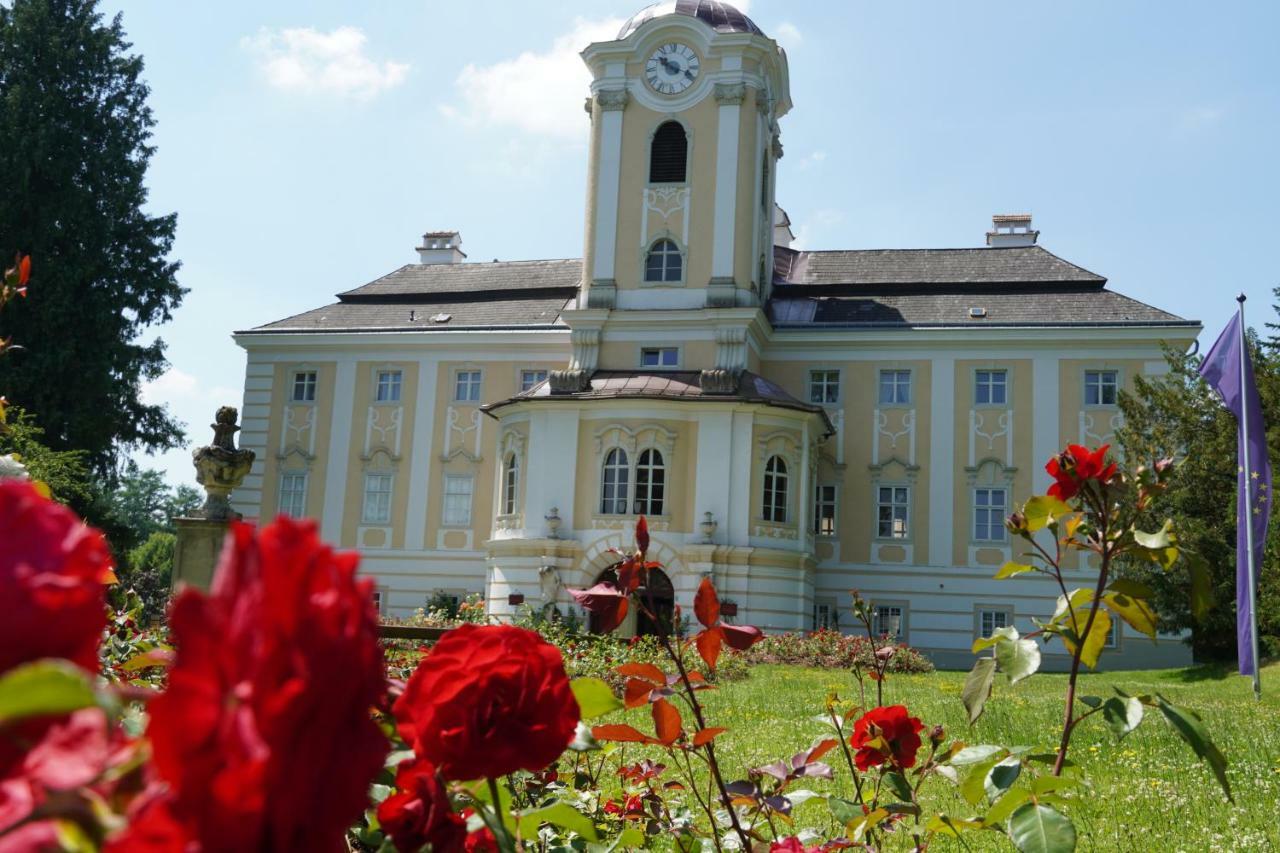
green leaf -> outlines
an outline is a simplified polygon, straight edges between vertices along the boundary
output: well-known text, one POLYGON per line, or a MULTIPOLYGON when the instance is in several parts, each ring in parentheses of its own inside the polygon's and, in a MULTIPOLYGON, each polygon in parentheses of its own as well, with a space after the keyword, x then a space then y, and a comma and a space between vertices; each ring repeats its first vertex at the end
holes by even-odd
POLYGON ((588 853, 612 853, 616 850, 625 850, 644 846, 645 836, 641 830, 633 826, 627 826, 611 843, 589 843, 587 847, 588 853))
POLYGON ((1107 590, 1118 592, 1133 598, 1148 599, 1154 596, 1154 591, 1147 585, 1135 580, 1124 578, 1119 578, 1109 582, 1107 590))
POLYGON ((1094 596, 1093 590, 1085 588, 1075 588, 1066 596, 1058 595, 1055 611, 1051 621, 1056 622, 1063 620, 1069 625, 1070 621, 1067 615, 1069 610, 1079 608, 1091 602, 1094 596))
POLYGON ((1149 636, 1154 640, 1156 636, 1156 616, 1152 609, 1145 600, 1139 599, 1117 591, 1109 591, 1103 595, 1102 599, 1105 605, 1133 628, 1149 636))
POLYGON ((576 833, 588 841, 597 841, 598 837, 594 823, 588 816, 581 813, 565 802, 559 801, 555 803, 519 813, 518 826, 521 836, 527 839, 536 836, 539 826, 544 822, 576 833))
POLYGON ((965 776, 959 787, 962 797, 972 806, 977 806, 983 799, 986 794, 987 777, 992 768, 1002 759, 1003 755, 996 755, 972 767, 965 776))
POLYGON ((966 678, 961 694, 961 699, 967 711, 970 725, 976 722, 982 713, 986 702, 990 695, 996 667, 996 660, 992 658, 979 658, 966 678))
POLYGON ((1109 699, 1103 704, 1102 713, 1107 725, 1118 738, 1122 738, 1130 732, 1137 728, 1142 721, 1144 712, 1142 704, 1136 697, 1114 697, 1109 699))
POLYGON ((64 714, 98 704, 89 673, 64 660, 47 659, 18 666, 0 676, 0 726, 29 717, 64 714))
POLYGON ((1067 776, 1057 776, 1048 775, 1035 778, 1032 782, 1031 790, 1032 794, 1038 797, 1051 792, 1079 786, 1081 780, 1067 776))
POLYGON ((1045 494, 1028 499, 1024 505, 1023 512, 1027 520, 1028 529, 1033 532, 1057 523, 1058 519, 1075 512, 1067 503, 1045 494))
MULTIPOLYGON (((1111 621, 1106 609, 1099 608, 1094 615, 1093 622, 1084 640, 1080 658, 1090 669, 1096 669, 1098 659, 1105 645, 1110 628, 1111 621)), ((1076 649, 1075 633, 1069 628, 1070 622, 1068 619, 1062 635, 1064 643, 1073 655, 1076 649)), ((1089 608, 1080 608, 1076 613, 1076 618, 1082 629, 1089 619, 1089 608)))
POLYGON ((979 763, 1003 751, 1003 747, 996 745, 979 745, 966 747, 954 755, 948 762, 953 765, 960 766, 979 763))
POLYGON ((987 796, 993 800, 1003 792, 1009 789, 1017 779, 1021 771, 1021 761, 1016 757, 1011 756, 1003 759, 989 770, 984 779, 984 790, 987 796))
POLYGON ((983 825, 990 826, 1004 822, 1020 805, 1030 798, 1031 794, 1028 790, 1020 788, 1009 790, 999 797, 983 817, 983 825))
POLYGON ((1077 697, 1079 701, 1091 708, 1097 708, 1101 706, 1104 700, 1100 697, 1090 695, 1077 697))
POLYGON ((899 801, 909 802, 913 799, 911 786, 907 780, 902 774, 895 771, 892 771, 885 774, 882 778, 883 782, 899 801))
POLYGON ((1004 564, 998 572, 994 575, 994 579, 1007 579, 1026 572, 1034 571, 1036 569, 1033 565, 1017 563, 1018 562, 1010 561, 1004 564))
POLYGON ((955 837, 959 837, 961 832, 984 828, 981 821, 953 818, 945 814, 939 814, 929 820, 926 825, 927 830, 934 833, 955 837))
POLYGON ((1016 683, 1035 673, 1039 668, 1041 661, 1041 653, 1035 641, 1028 639, 1019 639, 1017 631, 1011 626, 1006 629, 1012 633, 1012 637, 1002 637, 997 642, 995 656, 1001 670, 1012 683, 1016 683))
POLYGON ((1190 604, 1193 617, 1201 624, 1206 619, 1214 603, 1213 586, 1208 561, 1198 554, 1184 551, 1183 555, 1186 560, 1190 581, 1190 604))
POLYGON ((1010 839, 1021 853, 1071 853, 1076 847, 1076 833, 1070 820, 1060 812, 1048 805, 1028 802, 1014 811, 1009 820, 1008 830, 1010 839))
POLYGON ((1150 550, 1163 550, 1169 548, 1175 544, 1177 539, 1173 532, 1173 522, 1169 518, 1160 530, 1154 533, 1147 533, 1134 528, 1133 533, 1134 540, 1140 547, 1150 550))
POLYGON ((570 686, 580 709, 581 719, 586 720, 596 718, 622 708, 624 704, 614 694, 608 684, 601 679, 592 677, 580 677, 572 680, 570 686))
POLYGON ((1208 763, 1228 799, 1234 802, 1226 774, 1227 760, 1210 738, 1204 724, 1194 712, 1174 706, 1163 697, 1157 694, 1157 704, 1165 718, 1191 747, 1196 754, 1208 763))
POLYGON ((863 813, 860 805, 851 801, 836 797, 828 797, 828 807, 837 822, 846 827, 853 821, 862 817, 863 813))

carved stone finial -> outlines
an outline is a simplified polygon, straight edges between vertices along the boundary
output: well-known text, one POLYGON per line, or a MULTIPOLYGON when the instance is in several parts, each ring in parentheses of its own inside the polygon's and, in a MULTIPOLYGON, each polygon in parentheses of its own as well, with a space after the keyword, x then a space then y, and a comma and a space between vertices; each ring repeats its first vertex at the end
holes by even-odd
POLYGON ((722 105, 740 104, 744 101, 746 94, 746 87, 744 83, 724 83, 716 84, 714 90, 714 96, 717 102, 722 105))
POLYGON ((211 520, 227 520, 240 517, 230 508, 229 497, 231 491, 240 486, 250 469, 255 458, 255 451, 235 448, 235 433, 241 429, 237 424, 238 409, 225 405, 217 410, 214 422, 211 426, 214 431, 213 444, 193 449, 193 461, 196 471, 196 479, 206 491, 206 501, 196 515, 211 520))
POLYGON ((629 92, 623 88, 618 90, 600 90, 595 94, 596 101, 602 111, 624 110, 629 102, 630 98, 629 92))

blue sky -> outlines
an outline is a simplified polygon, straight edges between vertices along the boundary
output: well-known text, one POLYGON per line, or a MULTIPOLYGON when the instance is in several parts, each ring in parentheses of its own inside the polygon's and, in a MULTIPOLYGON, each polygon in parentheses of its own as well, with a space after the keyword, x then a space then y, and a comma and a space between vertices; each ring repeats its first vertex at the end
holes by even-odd
MULTIPOLYGON (((894 3, 753 1, 742 6, 789 51, 794 109, 785 119, 778 192, 805 248, 980 246, 992 213, 1031 211, 1045 248, 1109 278, 1113 289, 1206 324, 1210 339, 1229 318, 1237 291, 1248 293, 1252 323, 1271 319, 1280 174, 1275 152, 1280 129, 1279 3, 894 3)), ((244 359, 229 333, 332 302, 331 296, 414 260, 416 240, 427 229, 458 228, 471 260, 577 257, 581 254, 587 120, 581 108, 588 76, 575 54, 591 39, 610 37, 638 5, 628 2, 273 2, 174 3, 170 0, 115 0, 102 9, 123 12, 126 31, 145 60, 157 125, 149 183, 155 212, 177 211, 180 279, 191 291, 172 323, 156 330, 167 341, 173 369, 144 393, 167 404, 201 444, 216 405, 239 402, 244 359)), ((139 461, 166 470, 173 482, 192 482, 187 450, 139 461)))

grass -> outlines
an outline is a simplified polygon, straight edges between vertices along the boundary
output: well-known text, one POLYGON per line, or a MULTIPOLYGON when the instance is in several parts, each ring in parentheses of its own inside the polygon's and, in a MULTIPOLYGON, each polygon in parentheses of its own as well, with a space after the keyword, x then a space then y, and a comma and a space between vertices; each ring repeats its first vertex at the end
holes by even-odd
MULTIPOLYGON (((1198 712, 1227 759, 1235 803, 1228 802, 1207 768, 1156 711, 1149 710, 1140 728, 1119 742, 1096 716, 1080 725, 1073 738, 1069 756, 1082 765, 1091 788, 1074 795, 1066 809, 1077 827, 1079 850, 1148 851, 1270 850, 1280 844, 1280 663, 1263 670, 1264 700, 1254 701, 1248 680, 1225 668, 1211 667, 1083 675, 1080 693, 1110 697, 1114 685, 1133 693, 1161 693, 1174 703, 1198 712)), ((857 700, 857 683, 843 671, 764 666, 753 669, 749 678, 703 693, 709 724, 730 729, 716 741, 728 779, 743 778, 743 771, 790 755, 806 747, 825 730, 813 717, 821 713, 828 692, 857 700)), ((885 704, 902 703, 929 726, 942 723, 949 736, 973 744, 1029 745, 1046 752, 1056 747, 1067 676, 1041 673, 1013 687, 999 677, 983 717, 970 729, 959 697, 965 672, 938 673, 890 676, 885 685, 885 704)), ((975 813, 947 781, 938 779, 925 786, 924 801, 956 817, 975 813)), ((812 828, 827 837, 836 830, 822 801, 816 799, 796 808, 794 829, 812 828)), ((836 770, 836 780, 802 787, 849 797, 849 774, 837 750, 826 757, 836 770)), ((967 850, 1013 849, 1004 837, 987 832, 966 835, 967 850)), ((938 839, 933 850, 965 850, 957 840, 938 839)), ((645 729, 653 724, 633 710, 626 720, 645 729)))

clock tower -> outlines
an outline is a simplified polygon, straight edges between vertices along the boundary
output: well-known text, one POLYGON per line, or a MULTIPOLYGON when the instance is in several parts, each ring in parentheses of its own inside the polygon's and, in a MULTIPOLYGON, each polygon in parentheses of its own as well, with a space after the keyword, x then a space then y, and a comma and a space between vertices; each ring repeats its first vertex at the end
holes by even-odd
POLYGON ((634 311, 745 308, 762 306, 771 281, 775 161, 781 154, 778 121, 790 108, 786 57, 782 49, 741 12, 718 0, 680 0, 647 7, 628 21, 614 41, 591 44, 582 55, 593 76, 587 107, 591 120, 583 284, 578 308, 634 311))

